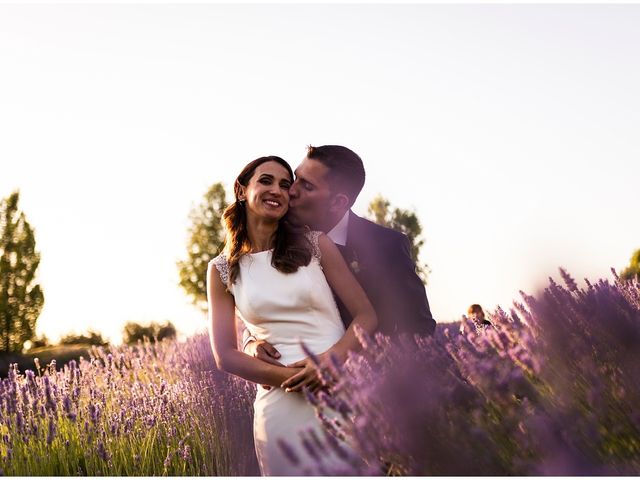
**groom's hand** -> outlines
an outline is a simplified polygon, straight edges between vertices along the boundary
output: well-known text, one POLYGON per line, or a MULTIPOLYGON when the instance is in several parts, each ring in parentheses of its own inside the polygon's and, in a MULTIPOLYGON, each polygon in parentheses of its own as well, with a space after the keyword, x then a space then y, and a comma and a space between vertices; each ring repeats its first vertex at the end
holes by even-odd
MULTIPOLYGON (((265 340, 254 340, 249 342, 248 342, 244 349, 244 353, 271 364, 279 366, 285 366, 277 360, 281 356, 277 349, 265 340)), ((263 389, 270 390, 272 386, 266 385, 262 385, 263 389)))

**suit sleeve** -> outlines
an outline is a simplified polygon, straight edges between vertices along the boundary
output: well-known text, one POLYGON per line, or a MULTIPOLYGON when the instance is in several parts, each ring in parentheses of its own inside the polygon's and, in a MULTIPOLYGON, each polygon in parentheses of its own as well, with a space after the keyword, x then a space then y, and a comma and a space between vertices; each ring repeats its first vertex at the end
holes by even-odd
POLYGON ((411 257, 410 248, 410 241, 406 235, 393 236, 388 242, 381 266, 385 281, 380 283, 380 287, 384 289, 374 302, 382 329, 394 328, 398 332, 416 333, 432 335, 434 331, 436 323, 432 316, 424 285, 416 272, 416 265, 411 257))

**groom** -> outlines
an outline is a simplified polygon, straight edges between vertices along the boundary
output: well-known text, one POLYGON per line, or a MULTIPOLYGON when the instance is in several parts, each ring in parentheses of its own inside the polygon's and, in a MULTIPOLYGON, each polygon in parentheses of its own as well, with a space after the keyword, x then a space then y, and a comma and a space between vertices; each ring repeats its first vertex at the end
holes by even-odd
MULTIPOLYGON (((344 146, 326 145, 318 147, 308 147, 307 156, 295 171, 296 177, 290 189, 290 206, 288 215, 291 222, 325 232, 337 246, 371 302, 377 314, 380 332, 387 335, 394 335, 402 332, 430 335, 435 331, 435 321, 431 314, 424 286, 416 272, 416 266, 410 255, 410 241, 404 234, 376 224, 354 214, 351 209, 364 184, 365 172, 361 158, 354 152, 344 146)), ((280 353, 266 341, 258 341, 249 336, 244 346, 245 353, 275 364, 280 353)), ((340 300, 335 298, 344 324, 348 326, 352 319, 347 309, 340 300)))

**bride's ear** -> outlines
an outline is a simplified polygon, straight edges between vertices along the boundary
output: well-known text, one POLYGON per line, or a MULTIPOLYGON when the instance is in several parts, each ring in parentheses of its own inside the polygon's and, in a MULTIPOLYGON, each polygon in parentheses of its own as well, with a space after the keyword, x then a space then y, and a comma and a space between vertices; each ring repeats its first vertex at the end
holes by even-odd
POLYGON ((240 185, 240 191, 237 198, 239 202, 242 202, 246 200, 246 189, 244 186, 240 185))
POLYGON ((338 193, 332 198, 331 203, 329 209, 333 212, 342 212, 349 209, 349 205, 350 203, 349 198, 346 194, 342 193, 338 193))

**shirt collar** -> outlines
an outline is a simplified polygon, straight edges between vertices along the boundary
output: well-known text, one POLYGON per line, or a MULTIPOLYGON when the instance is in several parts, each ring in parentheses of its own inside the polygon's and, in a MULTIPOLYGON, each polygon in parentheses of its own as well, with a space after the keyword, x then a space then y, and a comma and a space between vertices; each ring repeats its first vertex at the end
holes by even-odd
POLYGON ((327 234, 327 235, 335 244, 345 246, 347 241, 347 236, 349 220, 349 215, 350 211, 347 211, 342 218, 327 234))

